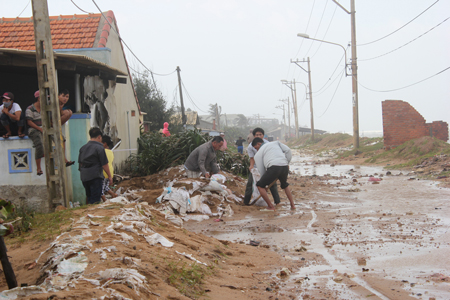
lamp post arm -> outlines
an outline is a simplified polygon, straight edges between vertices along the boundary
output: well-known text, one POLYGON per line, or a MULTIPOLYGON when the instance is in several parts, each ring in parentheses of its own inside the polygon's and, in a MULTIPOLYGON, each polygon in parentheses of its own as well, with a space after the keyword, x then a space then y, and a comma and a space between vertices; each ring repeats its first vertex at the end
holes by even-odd
POLYGON ((308 39, 317 41, 329 44, 336 45, 342 48, 344 52, 345 58, 345 64, 347 64, 347 58, 346 49, 341 45, 337 43, 321 40, 309 37, 308 39))

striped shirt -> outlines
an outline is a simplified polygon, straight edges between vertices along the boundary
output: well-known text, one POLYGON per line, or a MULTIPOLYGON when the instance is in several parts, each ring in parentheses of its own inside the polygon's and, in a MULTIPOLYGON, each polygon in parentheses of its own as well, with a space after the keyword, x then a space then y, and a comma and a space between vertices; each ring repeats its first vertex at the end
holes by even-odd
MULTIPOLYGON (((37 126, 42 127, 42 123, 40 111, 39 113, 34 106, 34 104, 31 105, 26 108, 26 120, 30 120, 37 125, 37 126)), ((29 127, 28 131, 29 133, 36 129, 29 127)))

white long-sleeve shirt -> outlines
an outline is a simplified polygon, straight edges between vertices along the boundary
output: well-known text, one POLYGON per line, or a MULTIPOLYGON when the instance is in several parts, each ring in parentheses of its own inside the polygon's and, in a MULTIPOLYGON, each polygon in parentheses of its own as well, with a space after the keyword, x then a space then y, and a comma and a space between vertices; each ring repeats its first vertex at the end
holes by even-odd
POLYGON ((273 166, 288 166, 292 158, 291 149, 287 146, 283 144, 278 141, 274 141, 274 142, 263 144, 254 157, 256 166, 262 176, 269 167, 273 166))

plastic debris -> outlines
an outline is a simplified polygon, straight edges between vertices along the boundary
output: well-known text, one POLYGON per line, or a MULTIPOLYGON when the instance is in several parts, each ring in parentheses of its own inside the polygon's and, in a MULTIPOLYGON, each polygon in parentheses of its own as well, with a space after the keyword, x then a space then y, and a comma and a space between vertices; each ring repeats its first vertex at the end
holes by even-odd
POLYGON ((206 266, 207 266, 207 264, 202 262, 198 260, 193 257, 192 258, 192 254, 187 254, 184 252, 181 253, 181 252, 176 251, 176 253, 184 256, 200 264, 202 264, 206 266))
POLYGON ((81 252, 78 256, 66 260, 62 260, 58 265, 57 268, 57 272, 63 274, 70 274, 84 271, 88 265, 88 261, 87 257, 82 254, 85 254, 81 252))
POLYGON ((225 176, 221 174, 213 174, 211 177, 211 179, 216 181, 222 184, 224 184, 226 181, 227 180, 225 176))
POLYGON ((146 241, 151 245, 153 246, 159 243, 163 246, 166 247, 171 247, 175 244, 172 242, 171 242, 161 235, 157 233, 154 234, 150 236, 145 236, 146 241))
POLYGON ((209 219, 209 216, 207 215, 192 215, 191 214, 184 216, 182 219, 185 221, 193 220, 201 222, 199 221, 201 221, 209 219))

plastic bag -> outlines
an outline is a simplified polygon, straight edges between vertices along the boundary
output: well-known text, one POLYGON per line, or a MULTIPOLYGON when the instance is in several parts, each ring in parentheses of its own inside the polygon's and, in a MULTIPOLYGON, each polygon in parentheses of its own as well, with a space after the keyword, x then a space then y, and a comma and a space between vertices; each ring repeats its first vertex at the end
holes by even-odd
POLYGON ((215 180, 211 180, 209 184, 201 188, 202 191, 211 191, 222 192, 223 190, 222 186, 216 181, 215 180))

